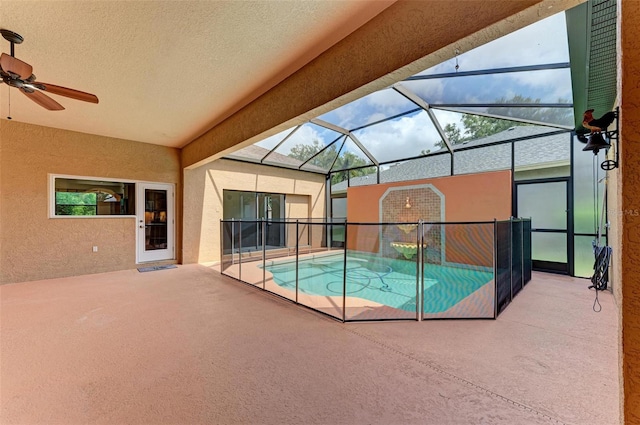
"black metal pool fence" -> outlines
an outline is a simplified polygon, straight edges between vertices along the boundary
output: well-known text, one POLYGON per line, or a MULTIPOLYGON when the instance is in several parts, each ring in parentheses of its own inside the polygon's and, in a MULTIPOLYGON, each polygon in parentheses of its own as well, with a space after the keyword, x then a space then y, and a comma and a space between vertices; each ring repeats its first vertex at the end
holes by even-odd
POLYGON ((293 220, 221 220, 221 270, 223 274, 344 322, 359 321, 455 319, 495 319, 531 279, 531 219, 513 219, 487 222, 433 222, 359 223, 305 219, 293 220))

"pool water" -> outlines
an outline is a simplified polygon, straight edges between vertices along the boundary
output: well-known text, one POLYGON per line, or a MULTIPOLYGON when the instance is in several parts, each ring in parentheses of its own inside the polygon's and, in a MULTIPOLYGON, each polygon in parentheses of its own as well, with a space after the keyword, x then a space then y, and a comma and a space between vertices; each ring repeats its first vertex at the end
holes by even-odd
MULTIPOLYGON (((298 290, 302 293, 323 296, 342 296, 345 289, 344 279, 346 266, 346 292, 347 296, 365 299, 406 311, 416 311, 417 273, 416 262, 388 259, 363 255, 353 256, 349 255, 345 265, 344 256, 330 255, 298 260, 298 290)), ((436 313, 445 311, 493 279, 493 273, 482 270, 427 264, 424 267, 424 313, 436 313)), ((265 267, 273 276, 274 283, 295 292, 296 282, 296 263, 289 260, 284 262, 275 262, 265 267)))

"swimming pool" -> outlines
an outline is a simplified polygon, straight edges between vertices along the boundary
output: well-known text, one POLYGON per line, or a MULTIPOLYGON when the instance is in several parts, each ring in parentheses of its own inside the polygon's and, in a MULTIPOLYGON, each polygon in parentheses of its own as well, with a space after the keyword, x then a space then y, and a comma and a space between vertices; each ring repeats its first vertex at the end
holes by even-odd
MULTIPOLYGON (((416 311, 417 279, 417 267, 415 262, 377 257, 371 254, 348 254, 346 264, 343 255, 326 255, 298 259, 298 291, 305 294, 323 296, 342 296, 345 289, 344 277, 346 276, 346 296, 360 298, 405 311, 416 311)), ((431 264, 424 264, 424 313, 440 313, 449 309, 493 279, 493 273, 480 268, 447 266, 431 264)), ((273 275, 274 282, 281 287, 294 291, 296 287, 296 262, 290 261, 272 262, 266 265, 265 269, 273 275)))

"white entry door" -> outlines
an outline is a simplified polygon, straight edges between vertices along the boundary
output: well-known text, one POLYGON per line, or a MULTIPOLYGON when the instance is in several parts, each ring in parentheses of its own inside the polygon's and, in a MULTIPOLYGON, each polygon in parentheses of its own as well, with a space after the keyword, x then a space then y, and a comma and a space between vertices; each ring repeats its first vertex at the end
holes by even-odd
POLYGON ((146 183, 138 183, 136 192, 137 203, 136 207, 137 215, 137 263, 173 259, 174 259, 174 231, 175 227, 174 212, 174 186, 170 184, 146 183))

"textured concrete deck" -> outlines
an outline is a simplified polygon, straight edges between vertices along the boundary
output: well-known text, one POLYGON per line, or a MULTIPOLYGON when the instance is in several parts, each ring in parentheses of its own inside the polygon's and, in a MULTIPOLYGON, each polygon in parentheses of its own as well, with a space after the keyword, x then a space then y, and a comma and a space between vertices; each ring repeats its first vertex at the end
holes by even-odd
POLYGON ((136 270, 0 286, 0 395, 2 424, 374 424, 577 424, 619 424, 619 398, 616 307, 610 293, 600 293, 601 313, 592 312, 594 293, 587 290, 588 281, 535 273, 532 281, 497 320, 342 324, 223 276, 205 266, 193 265, 139 274, 136 270))

